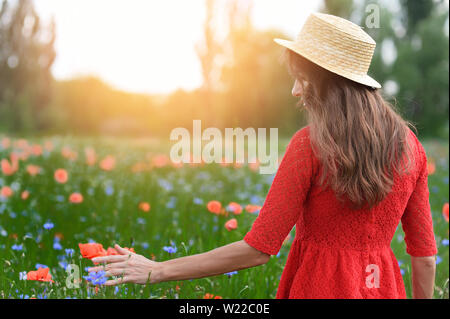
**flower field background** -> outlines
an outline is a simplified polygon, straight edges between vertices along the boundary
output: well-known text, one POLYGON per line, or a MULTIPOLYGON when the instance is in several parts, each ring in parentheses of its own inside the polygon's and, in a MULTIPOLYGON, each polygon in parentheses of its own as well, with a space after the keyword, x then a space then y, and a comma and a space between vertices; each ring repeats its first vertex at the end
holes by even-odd
MULTIPOLYGON (((0 144, 0 298, 274 298, 281 274, 295 233, 295 228, 286 239, 278 255, 272 257, 266 265, 208 278, 141 286, 128 284, 115 287, 103 287, 99 278, 89 277, 85 268, 93 265, 90 260, 81 256, 79 244, 94 243, 102 244, 105 250, 117 243, 149 258, 158 261, 199 253, 242 239, 257 216, 274 176, 259 174, 256 166, 243 165, 195 164, 173 165, 167 157, 169 145, 156 140, 56 138, 26 140, 3 137, 0 144), (80 288, 68 288, 65 283, 69 275, 65 268, 70 264, 79 265, 80 288)), ((449 256, 448 246, 449 230, 448 217, 449 171, 448 142, 422 141, 428 155, 430 200, 438 250, 435 298, 448 298, 449 256)), ((392 248, 399 261, 409 298, 411 297, 409 257, 406 253, 400 226, 392 242, 392 248)), ((281 151, 287 145, 285 140, 280 146, 281 151)))

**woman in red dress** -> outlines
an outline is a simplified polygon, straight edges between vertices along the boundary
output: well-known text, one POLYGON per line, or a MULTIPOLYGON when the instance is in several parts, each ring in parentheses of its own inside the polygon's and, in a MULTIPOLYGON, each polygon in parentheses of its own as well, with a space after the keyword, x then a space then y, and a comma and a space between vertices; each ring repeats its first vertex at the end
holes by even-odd
POLYGON ((263 206, 251 229, 242 240, 204 253, 160 262, 155 262, 116 246, 120 255, 95 258, 93 262, 106 262, 107 266, 93 267, 93 271, 106 268, 108 275, 124 277, 108 281, 107 286, 127 282, 146 284, 151 270, 150 283, 207 277, 263 264, 279 251, 285 239, 295 225, 295 235, 275 298, 406 298, 405 288, 396 257, 390 247, 395 232, 401 221, 408 253, 411 257, 413 297, 418 298, 432 298, 434 286, 436 246, 430 209, 427 179, 427 158, 424 148, 409 127, 413 126, 396 113, 393 107, 384 100, 378 90, 381 86, 366 73, 376 44, 362 29, 346 20, 331 15, 311 14, 296 41, 275 40, 286 48, 285 54, 290 72, 295 80, 292 95, 301 98, 302 106, 307 112, 309 124, 297 132, 290 141, 263 206))

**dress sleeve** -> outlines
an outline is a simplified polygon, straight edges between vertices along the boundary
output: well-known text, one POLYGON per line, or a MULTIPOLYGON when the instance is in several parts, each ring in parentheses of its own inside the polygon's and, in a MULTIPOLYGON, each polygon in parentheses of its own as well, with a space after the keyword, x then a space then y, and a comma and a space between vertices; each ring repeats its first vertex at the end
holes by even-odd
POLYGON ((269 255, 276 255, 279 251, 284 240, 291 230, 301 215, 303 210, 303 204, 306 198, 311 185, 312 175, 312 154, 309 139, 309 127, 307 126, 297 132, 290 141, 276 174, 267 196, 258 216, 254 222, 251 229, 244 237, 244 241, 254 248, 269 255))
POLYGON ((405 234, 406 250, 409 255, 416 257, 432 256, 437 254, 437 249, 433 229, 433 224, 429 198, 428 178, 427 157, 424 149, 421 143, 416 138, 416 142, 418 147, 418 155, 419 170, 415 188, 410 197, 403 215, 401 219, 403 229, 405 234))

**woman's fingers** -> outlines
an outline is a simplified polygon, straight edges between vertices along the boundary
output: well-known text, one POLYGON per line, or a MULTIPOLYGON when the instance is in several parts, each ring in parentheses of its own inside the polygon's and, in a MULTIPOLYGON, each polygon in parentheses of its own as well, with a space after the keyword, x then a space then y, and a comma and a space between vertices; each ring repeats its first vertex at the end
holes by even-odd
POLYGON ((89 274, 90 272, 94 272, 103 271, 104 270, 104 266, 97 266, 95 267, 90 267, 88 270, 89 274))
POLYGON ((108 271, 112 269, 124 269, 128 267, 127 261, 123 262, 120 262, 112 263, 100 266, 89 268, 88 271, 89 272, 108 271))
POLYGON ((130 257, 126 255, 110 255, 112 256, 108 256, 96 257, 91 260, 95 263, 111 263, 122 262, 128 259, 130 257))
POLYGON ((112 286, 129 282, 131 281, 130 277, 125 276, 125 277, 118 278, 113 280, 110 280, 106 281, 104 285, 107 286, 112 286))
POLYGON ((109 277, 112 276, 121 276, 125 277, 128 273, 127 269, 123 268, 115 268, 106 271, 105 276, 109 277))
POLYGON ((121 247, 117 244, 115 244, 115 250, 121 255, 126 255, 135 254, 130 251, 121 247))

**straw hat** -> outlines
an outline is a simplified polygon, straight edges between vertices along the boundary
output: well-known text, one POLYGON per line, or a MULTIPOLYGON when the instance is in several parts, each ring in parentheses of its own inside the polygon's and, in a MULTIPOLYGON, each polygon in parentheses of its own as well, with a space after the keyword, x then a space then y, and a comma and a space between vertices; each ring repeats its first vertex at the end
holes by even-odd
POLYGON ((345 19, 333 15, 318 13, 312 13, 308 18, 295 41, 291 41, 280 39, 274 39, 275 42, 293 51, 320 66, 334 73, 359 83, 376 88, 381 88, 381 85, 367 74, 376 45, 375 41, 357 25, 345 19))

